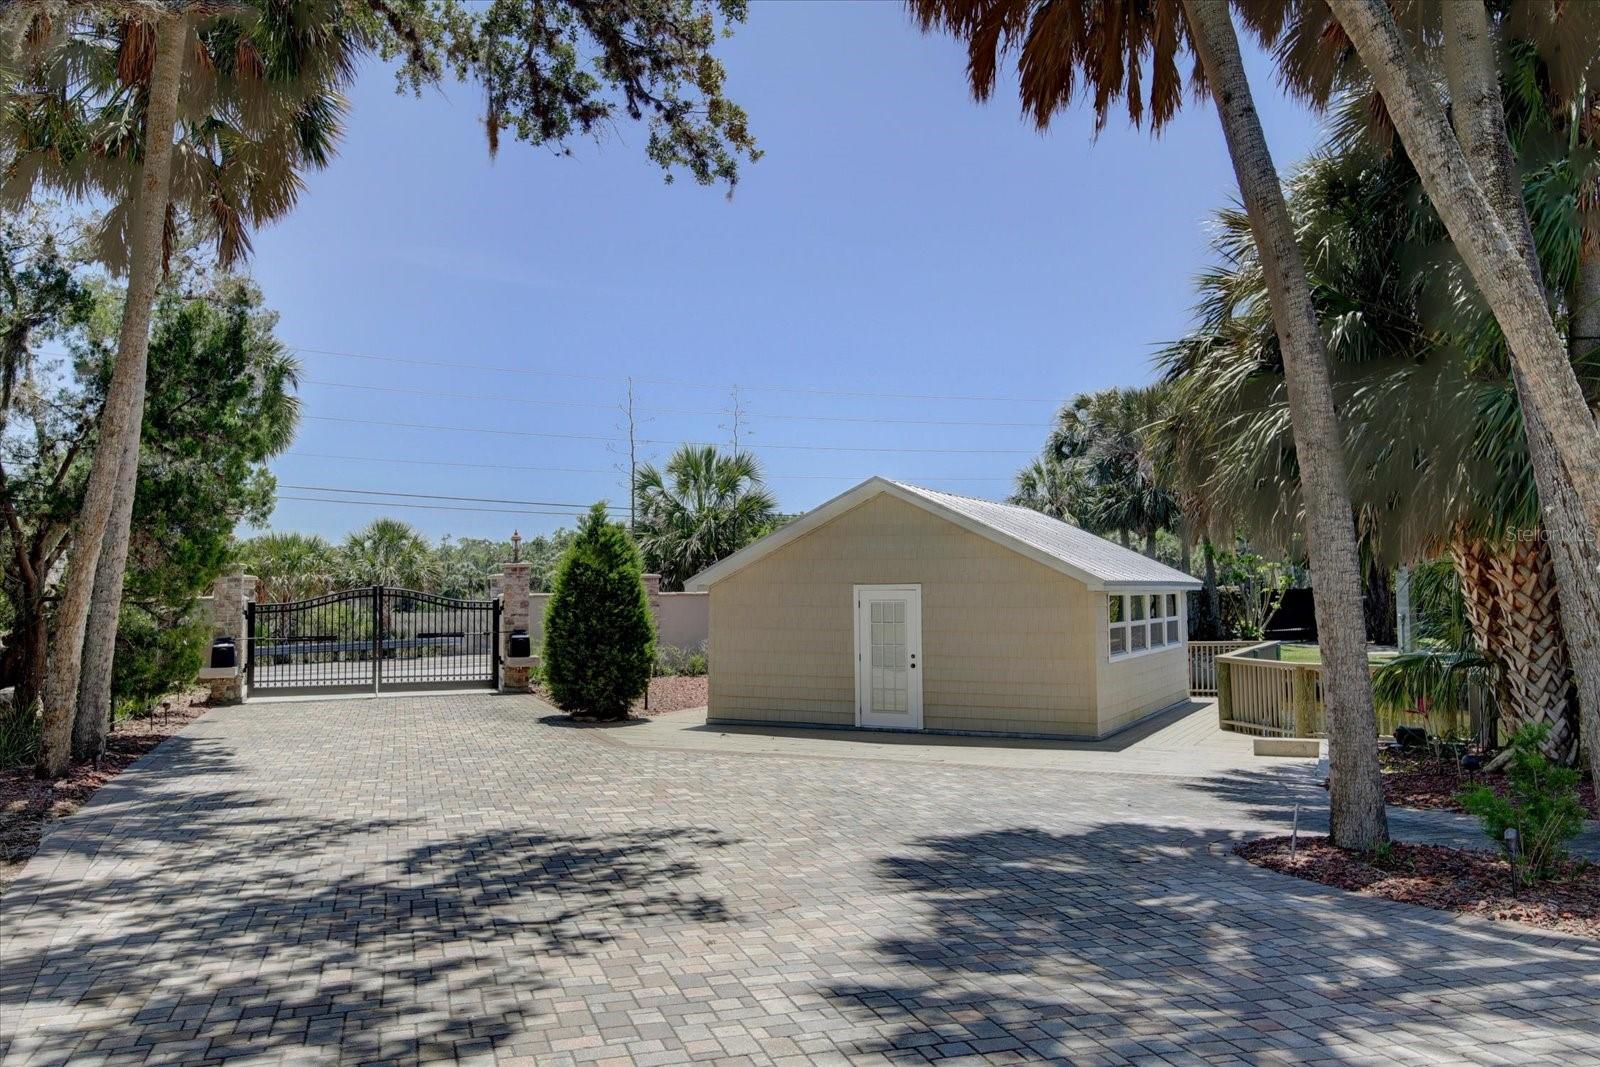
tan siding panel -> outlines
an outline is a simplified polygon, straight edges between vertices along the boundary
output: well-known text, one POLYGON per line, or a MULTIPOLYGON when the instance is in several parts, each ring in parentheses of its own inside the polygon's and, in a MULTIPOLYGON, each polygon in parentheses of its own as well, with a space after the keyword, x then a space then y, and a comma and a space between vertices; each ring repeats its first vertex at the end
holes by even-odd
POLYGON ((1101 734, 1109 734, 1161 709, 1169 707, 1189 697, 1187 646, 1181 643, 1159 651, 1101 663, 1099 692, 1101 734))
POLYGON ((893 497, 880 495, 712 587, 710 711, 712 718, 796 723, 853 724, 855 717, 853 623, 854 584, 920 584, 922 591, 924 726, 929 729, 1094 735, 1099 732, 1093 632, 1097 597, 1073 580, 893 497))

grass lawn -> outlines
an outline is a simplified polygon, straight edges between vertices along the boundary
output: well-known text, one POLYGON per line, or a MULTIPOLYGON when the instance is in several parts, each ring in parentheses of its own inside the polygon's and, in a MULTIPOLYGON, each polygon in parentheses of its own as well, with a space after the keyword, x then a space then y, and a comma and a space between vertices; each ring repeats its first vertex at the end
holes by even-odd
MULTIPOLYGON (((1284 642, 1280 647, 1280 662, 1320 663, 1320 654, 1318 646, 1314 644, 1284 642)), ((1374 664, 1384 663, 1394 658, 1396 653, 1391 651, 1369 653, 1369 661, 1374 664)))

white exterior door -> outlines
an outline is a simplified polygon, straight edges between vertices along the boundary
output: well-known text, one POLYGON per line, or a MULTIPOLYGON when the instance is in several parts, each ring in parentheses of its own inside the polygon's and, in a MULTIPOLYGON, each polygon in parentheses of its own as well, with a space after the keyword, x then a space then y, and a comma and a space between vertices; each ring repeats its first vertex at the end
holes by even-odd
POLYGON ((857 724, 866 727, 915 730, 923 728, 920 605, 920 586, 856 586, 857 724))

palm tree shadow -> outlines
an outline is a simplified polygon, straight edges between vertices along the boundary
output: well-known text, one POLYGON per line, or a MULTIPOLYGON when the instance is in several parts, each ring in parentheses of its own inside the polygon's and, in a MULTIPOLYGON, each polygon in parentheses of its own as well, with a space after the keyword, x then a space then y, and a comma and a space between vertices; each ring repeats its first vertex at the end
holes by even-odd
POLYGON ((1600 1034, 1599 945, 1459 923, 1446 914, 1380 900, 1361 899, 1245 864, 1227 855, 1237 832, 1112 823, 1083 832, 1057 834, 1026 828, 932 837, 878 863, 877 878, 884 894, 908 895, 925 920, 878 941, 872 950, 894 981, 835 984, 828 995, 866 1028, 851 1053, 888 1056, 920 1049, 942 1055, 1002 1052, 1064 1058, 1230 1055, 1246 1059, 1348 1043, 1354 1050, 1397 1021, 1455 1044, 1457 1026, 1524 1028, 1535 1021, 1555 1036, 1591 1047, 1600 1034), (1528 1006, 1534 984, 1540 994, 1591 1006, 1586 1010, 1543 1015, 1528 1006))
POLYGON ((276 799, 176 780, 231 772, 228 751, 206 740, 179 737, 157 773, 123 775, 113 788, 46 842, 51 852, 8 890, 0 971, 0 1056, 61 1064, 131 1042, 152 1029, 163 1043, 215 1059, 286 1052, 355 1061, 448 1058, 465 1049, 491 1050, 552 1011, 550 970, 637 934, 734 922, 724 899, 694 886, 706 853, 735 843, 716 830, 689 826, 590 834, 498 829, 441 835, 438 825, 407 818, 336 818, 284 812, 276 799), (40 1025, 25 1010, 46 1011, 50 1025, 40 1025), (60 864, 83 866, 64 877, 60 864))

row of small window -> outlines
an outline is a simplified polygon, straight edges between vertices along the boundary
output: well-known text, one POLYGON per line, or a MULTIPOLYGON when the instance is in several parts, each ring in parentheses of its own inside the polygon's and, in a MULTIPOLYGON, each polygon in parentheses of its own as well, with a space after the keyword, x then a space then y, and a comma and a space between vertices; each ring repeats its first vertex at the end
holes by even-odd
POLYGON ((1110 595, 1108 607, 1109 652, 1112 657, 1151 650, 1179 642, 1179 599, 1177 593, 1159 594, 1110 595))

